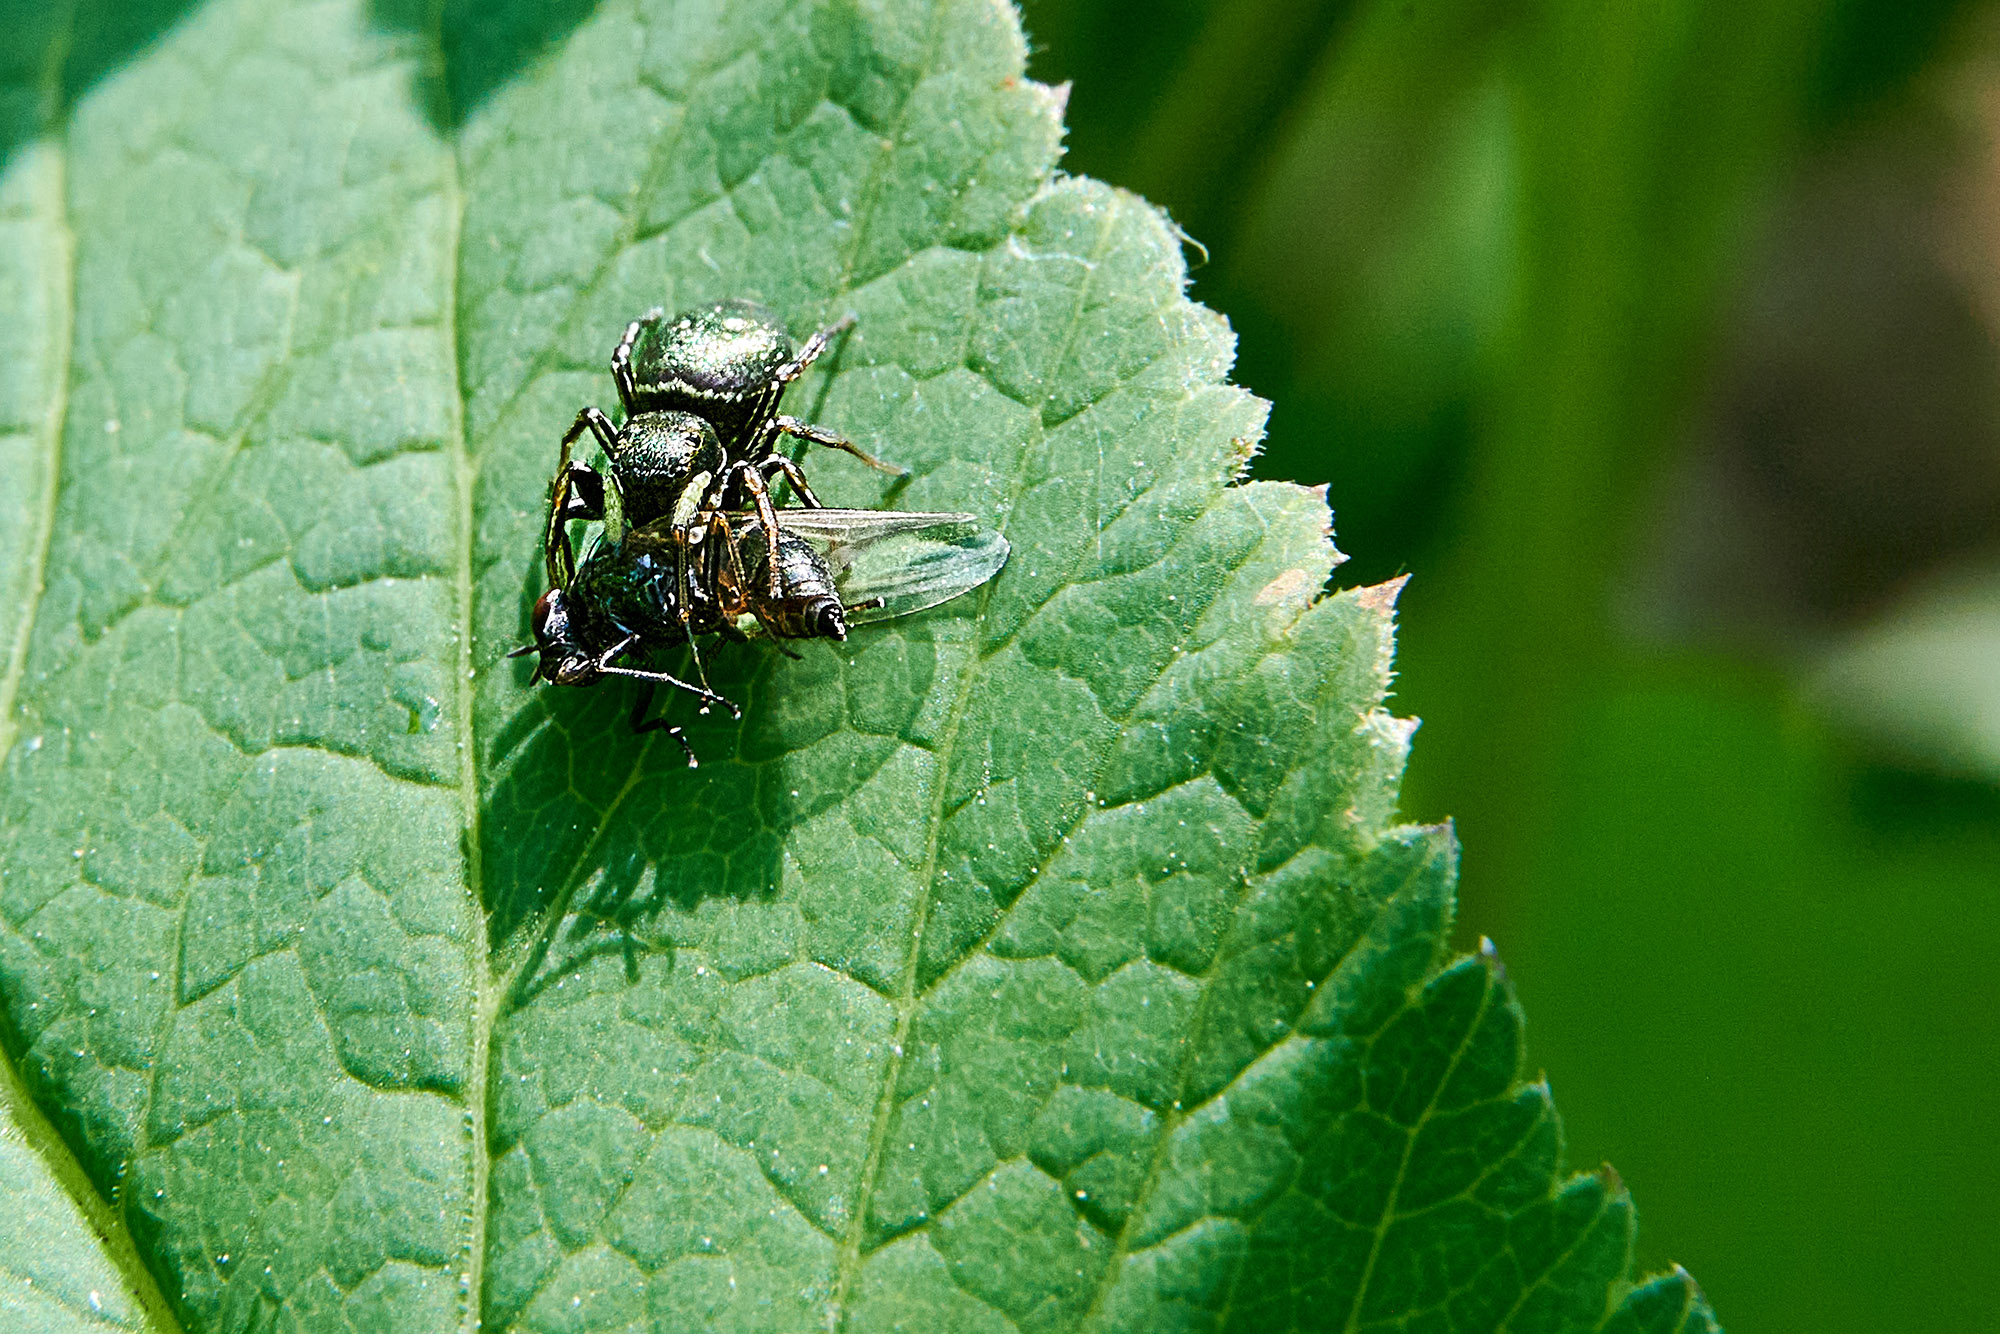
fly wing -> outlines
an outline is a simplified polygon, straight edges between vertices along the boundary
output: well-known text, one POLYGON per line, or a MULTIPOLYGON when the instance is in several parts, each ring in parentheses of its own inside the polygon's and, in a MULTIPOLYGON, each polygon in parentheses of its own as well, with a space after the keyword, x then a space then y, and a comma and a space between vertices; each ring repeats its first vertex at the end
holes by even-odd
POLYGON ((978 527, 976 516, 963 513, 938 513, 795 507, 776 510, 782 527, 824 547, 872 542, 890 535, 931 530, 947 531, 978 527))
POLYGON ((843 601, 857 608, 848 615, 849 623, 860 624, 910 614, 943 603, 988 582, 1004 565, 1011 550, 1005 538, 968 514, 798 508, 779 510, 779 525, 821 547, 843 601), (857 606, 880 601, 880 606, 857 606))

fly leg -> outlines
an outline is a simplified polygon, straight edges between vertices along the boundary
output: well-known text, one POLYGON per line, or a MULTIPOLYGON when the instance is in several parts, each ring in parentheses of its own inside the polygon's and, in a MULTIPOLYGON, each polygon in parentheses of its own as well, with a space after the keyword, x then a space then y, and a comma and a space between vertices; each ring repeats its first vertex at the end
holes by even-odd
POLYGON ((612 662, 638 641, 638 635, 629 634, 624 638, 601 652, 592 664, 597 672, 610 671, 612 662))
POLYGON ((602 667, 602 674, 636 679, 650 683, 669 685, 695 696, 709 705, 721 705, 731 712, 732 718, 741 719, 741 710, 729 700, 715 692, 682 680, 667 673, 619 667, 602 667))
POLYGON ((706 706, 719 704, 729 709, 733 718, 740 719, 742 711, 726 698, 707 688, 684 681, 668 673, 614 666, 612 661, 637 641, 637 635, 628 636, 600 654, 592 665, 599 674, 632 678, 651 684, 667 684, 700 698, 706 706))
POLYGON ((698 760, 683 727, 668 723, 663 716, 649 719, 645 716, 651 709, 655 686, 649 680, 640 688, 631 717, 631 728, 635 735, 643 735, 654 730, 663 730, 679 744, 685 753, 689 768, 698 768, 698 760))
POLYGON ((691 653, 698 680, 705 689, 710 685, 700 656, 694 615, 697 604, 713 604, 714 628, 735 637, 733 621, 745 582, 736 538, 725 515, 710 497, 690 513, 683 511, 676 517, 674 528, 678 616, 691 653), (729 598, 724 598, 725 577, 717 572, 718 563, 727 561, 729 598), (722 551, 717 556, 714 545, 719 532, 722 551))
POLYGON ((721 535, 721 555, 709 557, 712 562, 721 562, 723 567, 712 582, 719 590, 726 586, 730 593, 728 601, 717 598, 718 608, 725 626, 733 623, 735 617, 747 609, 747 578, 741 555, 740 542, 728 520, 727 514, 719 510, 710 510, 699 521, 705 525, 704 541, 712 539, 718 531, 721 535))
MULTIPOLYGON (((696 676, 704 690, 710 687, 699 653, 695 630, 692 620, 692 598, 696 589, 689 554, 691 544, 687 525, 675 529, 674 553, 676 593, 675 608, 683 636, 688 644, 696 676)), ((701 711, 706 713, 708 705, 704 704, 701 711)))
MULTIPOLYGON (((757 596, 748 588, 749 580, 742 562, 739 542, 724 512, 712 510, 707 517, 710 533, 720 530, 723 541, 721 560, 726 561, 725 577, 715 580, 718 585, 726 585, 731 592, 729 601, 720 607, 724 617, 722 627, 725 633, 739 639, 744 637, 735 628, 735 619, 746 611, 753 616, 781 652, 794 659, 803 657, 785 643, 778 626, 771 618, 767 600, 757 596)), ((771 582, 773 599, 782 596, 782 582, 778 574, 774 573, 771 582)), ((777 565, 768 537, 766 547, 766 565, 776 572, 777 565)))

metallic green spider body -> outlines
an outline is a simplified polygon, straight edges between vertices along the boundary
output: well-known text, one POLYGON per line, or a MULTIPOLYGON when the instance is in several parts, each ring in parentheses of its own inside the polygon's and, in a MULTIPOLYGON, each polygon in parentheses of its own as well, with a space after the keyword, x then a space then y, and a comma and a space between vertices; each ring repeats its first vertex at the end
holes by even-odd
MULTIPOLYGON (((639 321, 629 349, 630 392, 626 409, 631 413, 669 409, 693 413, 708 420, 731 458, 746 457, 772 420, 789 379, 780 377, 795 355, 788 333, 769 310, 748 301, 734 300, 682 314, 669 322, 655 313, 639 321)), ((620 377, 619 362, 614 357, 613 378, 620 377)))

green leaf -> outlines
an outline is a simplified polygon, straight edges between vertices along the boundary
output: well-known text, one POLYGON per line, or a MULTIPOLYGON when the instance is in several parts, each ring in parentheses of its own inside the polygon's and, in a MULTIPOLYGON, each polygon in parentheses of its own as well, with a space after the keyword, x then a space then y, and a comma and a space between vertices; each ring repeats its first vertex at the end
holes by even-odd
POLYGON ((454 4, 438 22, 355 0, 207 0, 60 114, 61 23, 22 90, 43 117, 6 164, 10 320, 0 573, 26 609, 6 680, 0 871, 0 990, 7 1054, 52 1128, 28 1141, 21 1195, 60 1193, 107 1238, 99 1250, 73 1226, 55 1267, 118 1272, 129 1325, 157 1329, 831 1329, 1712 1328, 1684 1274, 1631 1286, 1632 1208, 1609 1171, 1565 1180, 1547 1087, 1523 1081, 1520 1015, 1491 956, 1449 960, 1451 836, 1395 824, 1395 788, 1412 726, 1387 713, 1393 586, 1320 596, 1335 561, 1318 493, 1238 479, 1264 408, 1225 381, 1232 341, 1219 318, 1186 302, 1175 234, 1149 205, 1091 182, 1057 177, 1058 96, 1028 81, 1013 11, 986 0, 707 4, 612 0, 512 40, 454 4), (553 441, 581 403, 607 397, 606 354, 632 313, 756 295, 807 329, 851 310, 858 330, 791 401, 912 471, 892 487, 838 456, 811 461, 830 502, 976 511, 1014 543, 1010 567, 978 595, 785 658, 763 646, 715 646, 707 668, 746 716, 695 720, 701 769, 627 729, 622 691, 536 689, 503 654, 523 637, 553 441))
POLYGON ((0 1216, 0 1329, 66 1334, 145 1329, 172 1318, 142 1265, 124 1244, 118 1228, 16 1079, 0 1076, 0 1195, 9 1205, 0 1216))

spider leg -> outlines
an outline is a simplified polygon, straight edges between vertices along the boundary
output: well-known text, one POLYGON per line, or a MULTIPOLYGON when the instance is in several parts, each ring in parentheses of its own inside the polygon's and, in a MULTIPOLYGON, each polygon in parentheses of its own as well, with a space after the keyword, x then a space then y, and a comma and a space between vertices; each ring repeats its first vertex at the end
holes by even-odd
POLYGON ((605 414, 593 406, 583 408, 560 442, 558 467, 552 479, 549 512, 544 543, 546 569, 551 587, 566 587, 575 571, 575 553, 568 534, 568 523, 574 518, 601 518, 603 513, 602 477, 587 466, 572 461, 571 449, 586 429, 591 431, 608 454, 616 441, 616 431, 605 414))
POLYGON ((851 441, 831 430, 804 422, 792 416, 780 414, 772 417, 768 431, 772 437, 771 444, 775 447, 775 435, 783 434, 844 451, 857 458, 872 468, 898 476, 907 476, 907 469, 881 460, 861 449, 851 441))
POLYGON ((822 505, 805 478, 803 472, 797 462, 782 454, 774 452, 761 461, 759 466, 766 472, 767 481, 771 473, 782 473, 803 506, 819 509, 822 505))
POLYGON ((818 331, 808 339, 794 359, 780 366, 774 374, 774 382, 780 385, 788 384, 797 379, 825 350, 832 340, 853 327, 856 321, 853 313, 842 315, 832 324, 818 331))
POLYGON ((630 364, 632 348, 641 329, 645 323, 663 318, 663 308, 655 307, 645 315, 629 324, 611 359, 610 370, 628 418, 636 414, 636 387, 630 364))
POLYGON ((604 518, 604 475, 589 465, 572 461, 567 464, 569 496, 563 508, 565 520, 600 520, 604 518))

